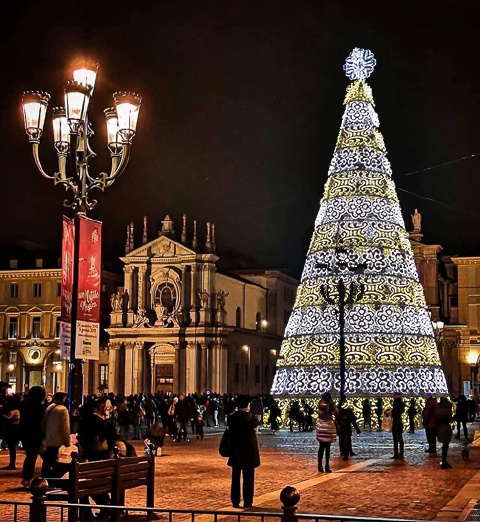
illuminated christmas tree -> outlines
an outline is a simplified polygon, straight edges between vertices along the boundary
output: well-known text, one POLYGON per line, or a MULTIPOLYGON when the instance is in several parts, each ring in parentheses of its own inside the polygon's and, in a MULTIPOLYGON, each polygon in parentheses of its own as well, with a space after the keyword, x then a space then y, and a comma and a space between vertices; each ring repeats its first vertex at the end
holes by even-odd
POLYGON ((343 372, 345 393, 355 408, 359 408, 364 398, 391 397, 394 391, 400 391, 407 397, 423 397, 425 392, 444 394, 448 392, 422 287, 419 280, 408 235, 403 219, 382 134, 378 131, 379 124, 370 87, 365 81, 372 72, 376 62, 371 51, 355 48, 347 59, 343 69, 352 82, 347 88, 344 115, 321 203, 294 307, 286 328, 271 392, 286 408, 292 399, 313 399, 328 391, 339 397, 343 372), (344 341, 344 371, 341 372, 341 337, 344 341), (341 311, 339 302, 342 298, 345 305, 341 311))

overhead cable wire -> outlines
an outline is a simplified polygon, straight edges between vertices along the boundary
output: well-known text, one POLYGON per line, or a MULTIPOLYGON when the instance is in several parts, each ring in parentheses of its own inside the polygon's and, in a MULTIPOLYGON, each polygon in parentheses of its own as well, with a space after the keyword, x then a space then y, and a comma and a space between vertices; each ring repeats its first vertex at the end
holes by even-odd
POLYGON ((473 154, 469 155, 453 160, 422 169, 414 171, 404 174, 404 176, 409 176, 425 172, 439 168, 445 166, 460 162, 465 160, 474 158, 480 156, 480 152, 473 154))

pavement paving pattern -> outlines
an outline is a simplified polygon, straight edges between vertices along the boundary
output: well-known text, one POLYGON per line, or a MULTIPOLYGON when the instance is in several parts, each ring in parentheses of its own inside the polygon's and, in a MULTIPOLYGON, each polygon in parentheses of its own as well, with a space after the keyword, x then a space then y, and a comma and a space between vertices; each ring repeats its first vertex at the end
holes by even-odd
MULTIPOLYGON (((262 463, 256 474, 254 511, 281 511, 279 497, 282 487, 293 484, 300 492, 299 513, 315 513, 375 517, 394 517, 427 520, 457 520, 473 498, 480 498, 480 490, 475 482, 475 488, 465 489, 472 480, 480 480, 480 448, 471 447, 469 460, 462 460, 463 441, 454 440, 451 445, 449 459, 454 469, 440 470, 440 458, 424 453, 425 437, 423 431, 405 435, 405 461, 391 460, 393 445, 390 433, 365 432, 358 438, 354 438, 354 451, 358 454, 349 461, 343 461, 338 454, 338 444, 333 444, 331 464, 334 474, 317 473, 317 445, 314 432, 294 433, 282 431, 273 436, 266 429, 258 437, 262 463)), ((218 455, 220 431, 208 431, 204 441, 198 441, 193 436, 189 442, 175 443, 168 439, 165 444, 162 456, 156 458, 155 506, 160 508, 210 510, 231 509, 229 496, 230 472, 225 459, 218 455)), ((17 471, 0 470, 1 500, 28 501, 31 495, 20 487, 20 471, 24 456, 20 450, 17 459, 17 471)), ((127 492, 127 504, 131 506, 145 505, 145 491, 143 487, 127 492)), ((0 521, 12 520, 5 507, 0 505, 0 521)), ((8 463, 8 452, 0 451, 0 468, 8 463)), ((138 452, 143 450, 142 441, 134 441, 138 452)))

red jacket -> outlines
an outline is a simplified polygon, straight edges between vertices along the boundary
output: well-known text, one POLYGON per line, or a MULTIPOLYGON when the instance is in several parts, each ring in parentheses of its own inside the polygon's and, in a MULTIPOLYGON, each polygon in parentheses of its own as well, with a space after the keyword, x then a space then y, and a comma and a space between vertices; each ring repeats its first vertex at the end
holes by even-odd
POLYGON ((434 397, 427 399, 425 407, 422 413, 423 425, 426 428, 436 428, 436 416, 438 405, 437 401, 434 397))

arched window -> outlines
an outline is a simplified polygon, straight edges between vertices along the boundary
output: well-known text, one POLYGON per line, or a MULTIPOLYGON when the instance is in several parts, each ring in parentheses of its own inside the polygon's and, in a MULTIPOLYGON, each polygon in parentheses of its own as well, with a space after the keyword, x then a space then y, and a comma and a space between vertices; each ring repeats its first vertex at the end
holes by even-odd
POLYGON ((256 331, 260 331, 261 329, 262 320, 261 322, 261 316, 260 312, 257 312, 256 316, 255 325, 256 331))
POLYGON ((240 307, 237 307, 236 312, 236 327, 239 327, 239 329, 242 325, 242 312, 240 307))
POLYGON ((169 282, 165 281, 158 286, 155 293, 155 304, 161 304, 165 308, 168 313, 172 313, 176 306, 177 298, 177 292, 175 286, 169 282))

